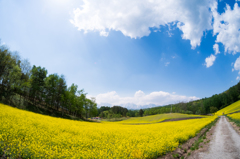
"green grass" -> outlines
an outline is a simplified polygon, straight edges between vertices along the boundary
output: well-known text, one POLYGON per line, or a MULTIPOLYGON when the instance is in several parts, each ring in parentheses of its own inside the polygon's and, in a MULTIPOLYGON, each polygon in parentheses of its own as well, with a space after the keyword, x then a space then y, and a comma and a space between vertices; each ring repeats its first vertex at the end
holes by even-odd
POLYGON ((114 122, 126 120, 130 118, 131 117, 122 117, 120 118, 115 118, 105 119, 101 119, 101 122, 114 122))
POLYGON ((173 158, 179 158, 179 154, 172 154, 173 158))
POLYGON ((192 115, 176 113, 171 113, 167 114, 160 114, 148 116, 140 117, 136 117, 126 118, 126 120, 119 121, 118 123, 129 124, 143 124, 156 123, 161 122, 168 119, 172 119, 185 118, 204 117, 205 117, 207 116, 197 115, 192 115))
POLYGON ((240 111, 240 100, 236 102, 220 110, 215 113, 215 115, 219 115, 228 114, 240 111))
MULTIPOLYGON (((236 125, 240 127, 240 119, 233 118, 232 116, 227 116, 229 119, 231 121, 235 123, 236 123, 236 125)), ((239 114, 240 116, 240 113, 236 113, 239 114)))
MULTIPOLYGON (((212 126, 216 126, 215 125, 218 120, 218 118, 216 119, 215 120, 205 127, 206 129, 207 127, 207 130, 203 135, 198 138, 199 139, 195 141, 193 145, 190 149, 193 151, 199 149, 199 147, 200 143, 204 141, 205 138, 206 140, 206 134, 212 126)), ((211 141, 209 140, 208 140, 207 143, 211 141)), ((205 145, 205 142, 204 143, 205 145)))

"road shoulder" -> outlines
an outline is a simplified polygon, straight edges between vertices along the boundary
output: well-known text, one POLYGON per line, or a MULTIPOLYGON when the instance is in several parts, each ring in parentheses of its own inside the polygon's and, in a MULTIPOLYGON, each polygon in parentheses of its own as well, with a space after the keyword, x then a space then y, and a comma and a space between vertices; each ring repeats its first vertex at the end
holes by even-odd
POLYGON ((227 120, 238 134, 240 135, 240 127, 235 124, 235 123, 231 121, 227 118, 226 117, 227 120))
POLYGON ((186 142, 178 147, 176 150, 158 158, 156 159, 168 159, 181 158, 181 159, 185 158, 189 158, 195 154, 199 153, 197 152, 205 151, 209 148, 208 147, 210 140, 209 140, 211 137, 215 129, 216 123, 220 121, 216 119, 218 121, 215 121, 209 125, 205 128, 204 128, 194 137, 190 139, 186 142), (200 141, 202 142, 199 142, 200 141))
POLYGON ((210 141, 213 139, 215 130, 216 130, 216 126, 220 120, 219 120, 208 130, 210 131, 207 131, 205 136, 203 136, 201 141, 197 149, 193 150, 195 149, 190 149, 187 154, 188 155, 184 156, 184 159, 194 159, 199 158, 198 155, 199 153, 208 151, 210 145, 210 141))

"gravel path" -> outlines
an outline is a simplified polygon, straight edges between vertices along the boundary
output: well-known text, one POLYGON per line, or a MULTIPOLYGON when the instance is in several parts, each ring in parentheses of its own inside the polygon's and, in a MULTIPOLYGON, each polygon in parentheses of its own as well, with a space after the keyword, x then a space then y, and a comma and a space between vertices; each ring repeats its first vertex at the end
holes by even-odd
POLYGON ((220 121, 217 123, 216 128, 211 141, 210 140, 210 144, 209 148, 207 152, 201 152, 196 156, 199 156, 195 158, 212 159, 240 159, 240 136, 233 128, 228 121, 227 121, 225 116, 221 116, 220 121))

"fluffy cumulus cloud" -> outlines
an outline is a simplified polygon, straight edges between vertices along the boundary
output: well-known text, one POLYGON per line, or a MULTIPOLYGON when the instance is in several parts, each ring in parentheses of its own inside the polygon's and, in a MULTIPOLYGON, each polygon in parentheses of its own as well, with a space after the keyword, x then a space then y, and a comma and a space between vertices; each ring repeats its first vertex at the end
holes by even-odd
POLYGON ((227 4, 226 5, 226 9, 224 13, 220 14, 217 11, 217 4, 216 2, 212 9, 214 19, 213 30, 214 34, 218 36, 217 37, 216 42, 219 42, 223 44, 225 48, 225 52, 233 53, 234 54, 238 52, 240 52, 240 8, 236 2, 232 11, 231 7, 227 4))
POLYGON ((216 56, 212 54, 213 55, 211 55, 205 59, 205 64, 207 68, 211 67, 213 65, 216 58, 216 56))
POLYGON ((200 99, 194 96, 189 97, 181 95, 177 95, 176 93, 170 93, 161 91, 157 92, 153 92, 149 94, 145 94, 143 91, 139 90, 140 91, 135 92, 134 96, 130 97, 122 97, 117 94, 118 93, 114 91, 102 94, 97 95, 96 98, 96 102, 97 102, 99 106, 104 105, 110 105, 108 106, 118 105, 133 109, 135 109, 143 107, 147 107, 165 105, 170 104, 178 102, 195 100, 200 99))
POLYGON ((223 13, 219 14, 217 10, 218 6, 217 0, 171 0, 130 0, 132 1, 124 0, 119 1, 115 0, 83 0, 83 5, 73 10, 73 16, 70 22, 81 31, 85 33, 92 31, 96 31, 102 36, 108 36, 111 31, 119 31, 126 36, 133 38, 140 38, 144 36, 148 36, 152 30, 156 31, 162 26, 168 25, 171 31, 171 27, 178 27, 182 32, 182 38, 189 40, 193 49, 200 44, 204 31, 213 30, 213 34, 216 35, 216 43, 213 47, 215 54, 210 56, 205 59, 205 64, 207 68, 213 65, 216 58, 216 55, 220 53, 218 44, 222 43, 226 52, 234 54, 240 51, 240 8, 236 0, 233 9, 226 3, 226 7, 223 13))
POLYGON ((238 57, 234 64, 234 70, 239 71, 239 75, 240 73, 240 57, 238 57))
POLYGON ((103 36, 107 36, 111 30, 123 32, 122 33, 126 36, 133 38, 140 38, 144 36, 148 36, 151 32, 150 28, 158 28, 162 25, 168 25, 174 23, 183 33, 181 38, 190 40, 192 48, 194 48, 200 44, 202 35, 204 31, 212 29, 212 12, 208 9, 213 7, 215 0, 177 0, 140 0, 119 0, 121 1, 113 0, 83 0, 84 4, 79 8, 74 9, 73 17, 70 21, 74 26, 86 33, 90 31, 97 31, 103 36))
MULTIPOLYGON (((226 3, 226 8, 224 13, 220 14, 217 11, 217 2, 214 2, 214 4, 211 9, 213 14, 214 21, 213 26, 213 31, 215 36, 216 34, 216 41, 217 43, 221 43, 224 45, 225 51, 226 52, 230 53, 235 54, 240 51, 240 8, 237 3, 235 3, 233 9, 227 4, 226 3)), ((213 47, 214 51, 215 51, 215 55, 211 55, 205 59, 205 64, 207 68, 213 65, 214 62, 216 58, 216 55, 220 53, 218 44, 214 44, 213 47)), ((232 70, 236 70, 240 71, 240 62, 239 57, 234 64, 234 69, 232 70)), ((238 80, 239 76, 237 79, 238 80)))

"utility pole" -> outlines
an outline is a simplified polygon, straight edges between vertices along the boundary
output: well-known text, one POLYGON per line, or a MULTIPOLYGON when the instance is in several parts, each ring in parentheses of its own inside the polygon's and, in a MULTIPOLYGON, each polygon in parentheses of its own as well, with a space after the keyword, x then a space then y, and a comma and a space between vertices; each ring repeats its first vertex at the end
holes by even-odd
POLYGON ((172 112, 172 104, 171 106, 171 114, 172 112))

